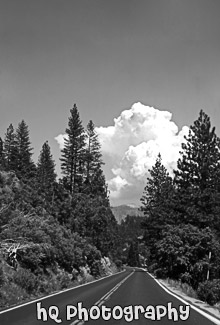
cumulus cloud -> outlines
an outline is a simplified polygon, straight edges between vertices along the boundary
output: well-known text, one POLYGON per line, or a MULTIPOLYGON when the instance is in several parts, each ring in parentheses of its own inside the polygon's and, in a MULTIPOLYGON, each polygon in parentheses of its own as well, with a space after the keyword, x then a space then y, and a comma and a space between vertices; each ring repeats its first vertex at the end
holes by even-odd
POLYGON ((67 136, 66 134, 61 134, 56 137, 55 138, 55 139, 58 143, 60 147, 60 149, 63 149, 64 147, 64 139, 68 137, 67 136))
POLYGON ((179 152, 181 148, 181 144, 184 140, 184 135, 188 134, 188 127, 184 126, 179 133, 177 125, 172 120, 172 114, 167 111, 161 111, 152 107, 146 106, 140 103, 135 103, 131 108, 122 112, 120 116, 114 119, 114 126, 96 128, 102 147, 103 155, 106 163, 105 170, 109 176, 108 181, 110 192, 111 203, 114 205, 132 203, 139 204, 141 195, 146 184, 146 179, 149 174, 148 170, 153 166, 159 153, 161 154, 163 163, 171 175, 176 167, 176 163, 179 157, 179 152))
MULTIPOLYGON (((184 127, 179 132, 177 126, 172 120, 172 114, 167 111, 161 111, 152 107, 144 105, 140 103, 134 103, 131 108, 123 111, 120 116, 114 119, 114 125, 106 127, 98 127, 96 128, 102 148, 103 157, 105 162, 104 170, 107 179, 110 192, 111 205, 128 204, 139 204, 147 178, 149 174, 148 170, 153 166, 159 153, 161 154, 163 163, 171 175, 176 167, 176 163, 179 157, 179 152, 181 149, 181 144, 184 140, 184 135, 188 134, 188 127, 184 127)), ((60 135, 55 138, 62 149, 64 141, 65 135, 60 135)))

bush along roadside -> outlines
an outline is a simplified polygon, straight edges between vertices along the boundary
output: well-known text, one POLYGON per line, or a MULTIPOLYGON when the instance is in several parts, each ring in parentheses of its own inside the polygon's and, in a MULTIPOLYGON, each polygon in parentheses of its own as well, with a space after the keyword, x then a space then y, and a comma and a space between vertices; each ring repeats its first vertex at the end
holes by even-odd
POLYGON ((199 284, 197 291, 198 298, 206 302, 212 306, 213 306, 220 302, 220 279, 214 279, 216 280, 208 281, 204 282, 199 284))
POLYGON ((100 271, 99 275, 93 276, 90 267, 87 265, 81 267, 77 270, 73 268, 72 272, 70 273, 61 268, 58 264, 52 269, 48 268, 43 272, 35 274, 28 269, 20 266, 16 270, 10 266, 2 259, 0 263, 0 310, 3 310, 13 306, 45 296, 49 294, 67 289, 81 284, 90 282, 98 278, 103 277, 118 272, 118 268, 109 258, 105 257, 100 259, 97 265, 100 271))

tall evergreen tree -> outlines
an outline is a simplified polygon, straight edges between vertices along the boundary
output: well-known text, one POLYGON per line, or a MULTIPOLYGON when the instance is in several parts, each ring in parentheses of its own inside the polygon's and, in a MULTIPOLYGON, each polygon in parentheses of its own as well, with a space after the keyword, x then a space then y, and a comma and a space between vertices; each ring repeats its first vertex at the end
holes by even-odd
POLYGON ((94 173, 97 168, 103 164, 101 150, 101 146, 99 142, 97 133, 95 132, 95 128, 94 123, 90 120, 87 126, 86 133, 87 147, 86 145, 85 159, 86 167, 85 165, 86 171, 86 177, 89 182, 94 173))
POLYGON ((90 192, 93 196, 100 196, 103 200, 103 205, 105 205, 109 206, 109 202, 108 193, 109 193, 107 184, 106 183, 105 177, 103 173, 103 171, 100 165, 97 165, 91 178, 89 186, 90 192))
POLYGON ((143 206, 141 210, 144 211, 144 215, 153 215, 159 210, 163 209, 168 198, 173 188, 172 179, 167 171, 165 167, 162 163, 162 158, 160 154, 159 154, 156 160, 156 162, 152 169, 149 169, 150 177, 147 178, 147 183, 144 189, 143 195, 141 199, 141 202, 143 206))
POLYGON ((175 183, 178 190, 177 195, 177 209, 179 210, 181 219, 178 222, 190 223, 203 228, 207 226, 214 228, 220 225, 219 217, 218 216, 220 212, 220 174, 220 140, 215 133, 215 128, 211 127, 210 117, 201 110, 198 118, 190 128, 188 136, 185 136, 185 143, 182 144, 182 148, 181 157, 178 161, 177 167, 179 168, 175 172, 175 183))
POLYGON ((67 137, 64 140, 64 147, 61 152, 62 152, 61 165, 62 172, 65 176, 65 181, 71 193, 75 191, 80 191, 81 185, 83 181, 84 167, 85 143, 85 134, 76 104, 75 103, 73 107, 70 111, 70 115, 68 124, 68 128, 66 130, 67 137))
POLYGON ((32 152, 31 143, 29 137, 29 132, 28 127, 25 121, 23 120, 18 124, 18 128, 16 129, 16 133, 15 138, 17 149, 17 160, 16 158, 17 165, 16 170, 18 177, 23 177, 25 176, 29 178, 29 177, 33 176, 33 171, 34 173, 35 168, 34 164, 31 158, 32 156, 32 152))
POLYGON ((52 188, 55 181, 56 180, 55 165, 48 142, 47 140, 43 145, 38 159, 37 170, 37 178, 41 188, 48 189, 52 188))
POLYGON ((162 231, 166 224, 173 224, 173 216, 171 206, 172 202, 172 198, 174 193, 173 181, 166 169, 162 163, 162 159, 160 153, 157 158, 154 166, 149 171, 150 175, 147 179, 147 183, 144 189, 143 195, 141 199, 142 206, 141 209, 144 213, 146 217, 143 223, 143 226, 145 230, 145 240, 150 250, 151 254, 151 258, 153 259, 155 254, 155 245, 157 241, 161 239, 162 231))
POLYGON ((15 136, 14 128, 12 124, 11 123, 7 129, 4 140, 4 151, 3 149, 5 160, 5 167, 7 171, 11 170, 15 171, 17 167, 17 146, 15 136))
POLYGON ((99 142, 98 135, 95 130, 94 123, 90 120, 87 126, 86 133, 86 139, 85 162, 85 179, 83 192, 89 194, 93 196, 100 196, 108 202, 108 192, 104 174, 103 173, 102 166, 104 163, 102 160, 101 146, 99 142))

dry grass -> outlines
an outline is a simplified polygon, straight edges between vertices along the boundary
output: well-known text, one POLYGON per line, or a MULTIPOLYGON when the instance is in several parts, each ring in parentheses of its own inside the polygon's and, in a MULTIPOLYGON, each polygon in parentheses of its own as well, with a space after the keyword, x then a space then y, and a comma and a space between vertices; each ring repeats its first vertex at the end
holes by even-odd
POLYGON ((167 285, 178 290, 190 297, 197 299, 198 298, 197 295, 196 291, 189 285, 187 283, 183 283, 180 281, 174 280, 169 278, 163 281, 169 284, 167 285))

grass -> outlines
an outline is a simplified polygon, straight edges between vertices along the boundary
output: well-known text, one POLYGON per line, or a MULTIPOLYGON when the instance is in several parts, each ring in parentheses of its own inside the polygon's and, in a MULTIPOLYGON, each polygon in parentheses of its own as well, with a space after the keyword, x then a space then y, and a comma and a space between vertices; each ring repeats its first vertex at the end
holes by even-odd
POLYGON ((180 281, 175 280, 168 278, 164 280, 163 280, 167 285, 180 291, 188 296, 192 298, 198 299, 196 291, 189 285, 187 283, 183 283, 180 281))

